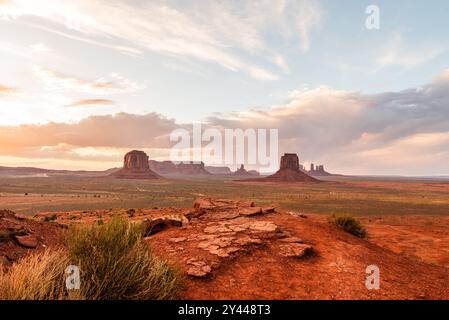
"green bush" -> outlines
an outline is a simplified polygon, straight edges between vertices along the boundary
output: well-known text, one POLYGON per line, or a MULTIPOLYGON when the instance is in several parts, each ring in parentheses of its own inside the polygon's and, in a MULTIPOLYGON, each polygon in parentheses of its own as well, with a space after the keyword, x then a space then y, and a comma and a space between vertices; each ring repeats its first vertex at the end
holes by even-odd
POLYGON ((81 274, 81 295, 87 299, 104 299, 108 300, 121 299, 143 300, 150 299, 170 299, 175 297, 181 286, 178 272, 171 267, 164 261, 155 257, 142 237, 142 229, 140 224, 130 223, 124 218, 114 217, 105 225, 80 226, 74 227, 68 231, 67 244, 73 264, 79 266, 81 274))
POLYGON ((331 220, 335 225, 341 228, 347 232, 351 234, 361 238, 365 238, 367 234, 366 230, 357 219, 350 215, 345 214, 341 214, 337 215, 333 214, 335 215, 332 215, 331 220))

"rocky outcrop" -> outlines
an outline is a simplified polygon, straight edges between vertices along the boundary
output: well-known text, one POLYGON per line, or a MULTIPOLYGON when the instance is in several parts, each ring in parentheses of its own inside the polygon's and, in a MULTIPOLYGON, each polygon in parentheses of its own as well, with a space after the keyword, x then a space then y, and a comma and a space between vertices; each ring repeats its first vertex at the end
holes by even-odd
POLYGON ((149 163, 150 169, 159 174, 164 175, 210 175, 211 173, 207 171, 203 162, 184 162, 176 164, 171 161, 160 161, 150 160, 149 163))
POLYGON ((0 266, 8 267, 13 263, 24 257, 27 253, 42 250, 50 246, 60 246, 62 242, 60 235, 61 229, 55 223, 51 222, 36 221, 32 218, 22 214, 18 214, 8 210, 0 210, 0 266))
POLYGON ((318 180, 301 171, 299 162, 299 158, 297 154, 289 153, 285 153, 281 158, 280 165, 280 169, 274 174, 265 178, 249 180, 241 180, 244 181, 270 182, 318 182, 318 180))
POLYGON ((177 165, 177 170, 179 174, 186 175, 210 175, 210 174, 205 168, 205 164, 202 162, 184 162, 186 163, 181 163, 177 165))
POLYGON ((312 163, 308 172, 307 170, 307 174, 311 176, 318 176, 316 177, 323 176, 332 176, 335 175, 330 173, 325 170, 324 165, 318 165, 316 166, 312 163))
POLYGON ((149 168, 149 162, 147 154, 142 151, 134 150, 127 153, 124 158, 123 168, 111 174, 111 176, 121 179, 157 179, 161 177, 158 175, 149 168))
POLYGON ((184 215, 190 221, 181 227, 152 235, 146 239, 159 247, 163 246, 168 253, 176 256, 178 261, 183 261, 187 275, 196 278, 213 277, 214 272, 229 259, 233 259, 250 253, 259 248, 272 246, 279 256, 297 258, 304 256, 310 252, 306 245, 298 242, 298 238, 292 237, 270 218, 271 214, 276 214, 276 209, 272 207, 257 206, 253 201, 221 199, 211 198, 202 198, 195 201, 193 210, 184 215), (163 237, 164 232, 170 233, 170 235, 163 237))
POLYGON ((222 167, 206 166, 205 169, 210 173, 216 175, 231 175, 232 173, 231 169, 228 167, 222 167))
POLYGON ((241 164, 240 168, 233 173, 234 176, 252 176, 255 175, 249 172, 245 169, 243 164, 241 164))

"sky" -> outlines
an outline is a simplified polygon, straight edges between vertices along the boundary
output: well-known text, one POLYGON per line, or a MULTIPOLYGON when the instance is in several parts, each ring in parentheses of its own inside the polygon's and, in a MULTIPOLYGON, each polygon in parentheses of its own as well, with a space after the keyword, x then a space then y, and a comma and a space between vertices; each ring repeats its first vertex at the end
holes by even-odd
POLYGON ((174 129, 200 122, 214 128, 277 128, 279 132, 279 152, 298 152, 302 163, 322 163, 329 171, 348 174, 399 175, 449 175, 449 21, 446 16, 449 6, 447 1, 280 0, 241 1, 109 0, 0 0, 0 165, 71 169, 105 169, 120 165, 124 152, 135 148, 146 150, 151 159, 167 159, 171 145, 168 136, 174 129), (368 29, 366 24, 370 4, 379 7, 379 29, 368 29))

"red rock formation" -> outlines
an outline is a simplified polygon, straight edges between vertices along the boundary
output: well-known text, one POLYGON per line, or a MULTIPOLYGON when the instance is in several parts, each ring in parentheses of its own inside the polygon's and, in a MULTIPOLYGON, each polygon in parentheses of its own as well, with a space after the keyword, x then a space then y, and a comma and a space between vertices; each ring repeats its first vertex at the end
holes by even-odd
POLYGON ((205 169, 205 164, 202 162, 197 163, 195 162, 188 162, 186 163, 181 163, 177 165, 177 169, 179 174, 188 175, 207 175, 211 174, 205 169))
POLYGON ((280 169, 290 169, 295 171, 299 171, 299 158, 297 155, 297 154, 286 153, 285 155, 281 157, 280 169))
POLYGON ((159 162, 161 161, 150 160, 149 163, 150 169, 154 171, 159 174, 170 174, 193 175, 208 175, 211 173, 207 171, 203 162, 195 163, 197 162, 185 162, 177 164, 170 161, 165 161, 159 162))
POLYGON ((159 174, 173 174, 178 172, 177 167, 172 161, 162 161, 150 160, 149 163, 150 169, 159 174))
POLYGON ((266 178, 267 180, 274 181, 281 181, 302 182, 317 182, 318 180, 308 175, 300 170, 299 163, 299 159, 297 154, 285 153, 281 158, 280 169, 274 174, 266 178))
POLYGON ((123 168, 118 171, 110 175, 120 179, 156 179, 161 178, 149 168, 149 163, 147 154, 142 151, 134 150, 129 152, 125 155, 124 160, 123 168))
POLYGON ((229 175, 233 173, 229 167, 222 167, 206 166, 205 169, 212 174, 221 175, 229 175))
POLYGON ((286 153, 281 157, 280 168, 276 173, 268 177, 259 179, 247 180, 245 181, 273 182, 317 182, 320 181, 308 175, 300 170, 299 159, 297 154, 286 153))
POLYGON ((254 175, 250 173, 245 169, 243 163, 240 168, 233 173, 233 175, 238 176, 251 176, 254 175))

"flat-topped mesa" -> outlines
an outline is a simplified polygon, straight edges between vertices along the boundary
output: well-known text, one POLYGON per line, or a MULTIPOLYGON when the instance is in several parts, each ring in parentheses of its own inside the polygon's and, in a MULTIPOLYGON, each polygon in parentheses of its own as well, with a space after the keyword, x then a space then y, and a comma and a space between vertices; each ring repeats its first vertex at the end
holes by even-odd
POLYGON ((123 168, 118 171, 110 175, 120 179, 156 179, 161 178, 149 168, 149 157, 144 151, 134 150, 127 153, 124 157, 123 168))
POLYGON ((296 171, 300 171, 299 160, 299 158, 297 154, 291 153, 285 153, 281 158, 280 167, 281 171, 283 169, 290 169, 296 171))
POLYGON ((137 170, 144 170, 149 169, 149 159, 148 155, 144 152, 142 151, 134 150, 125 154, 123 167, 124 169, 137 170))

